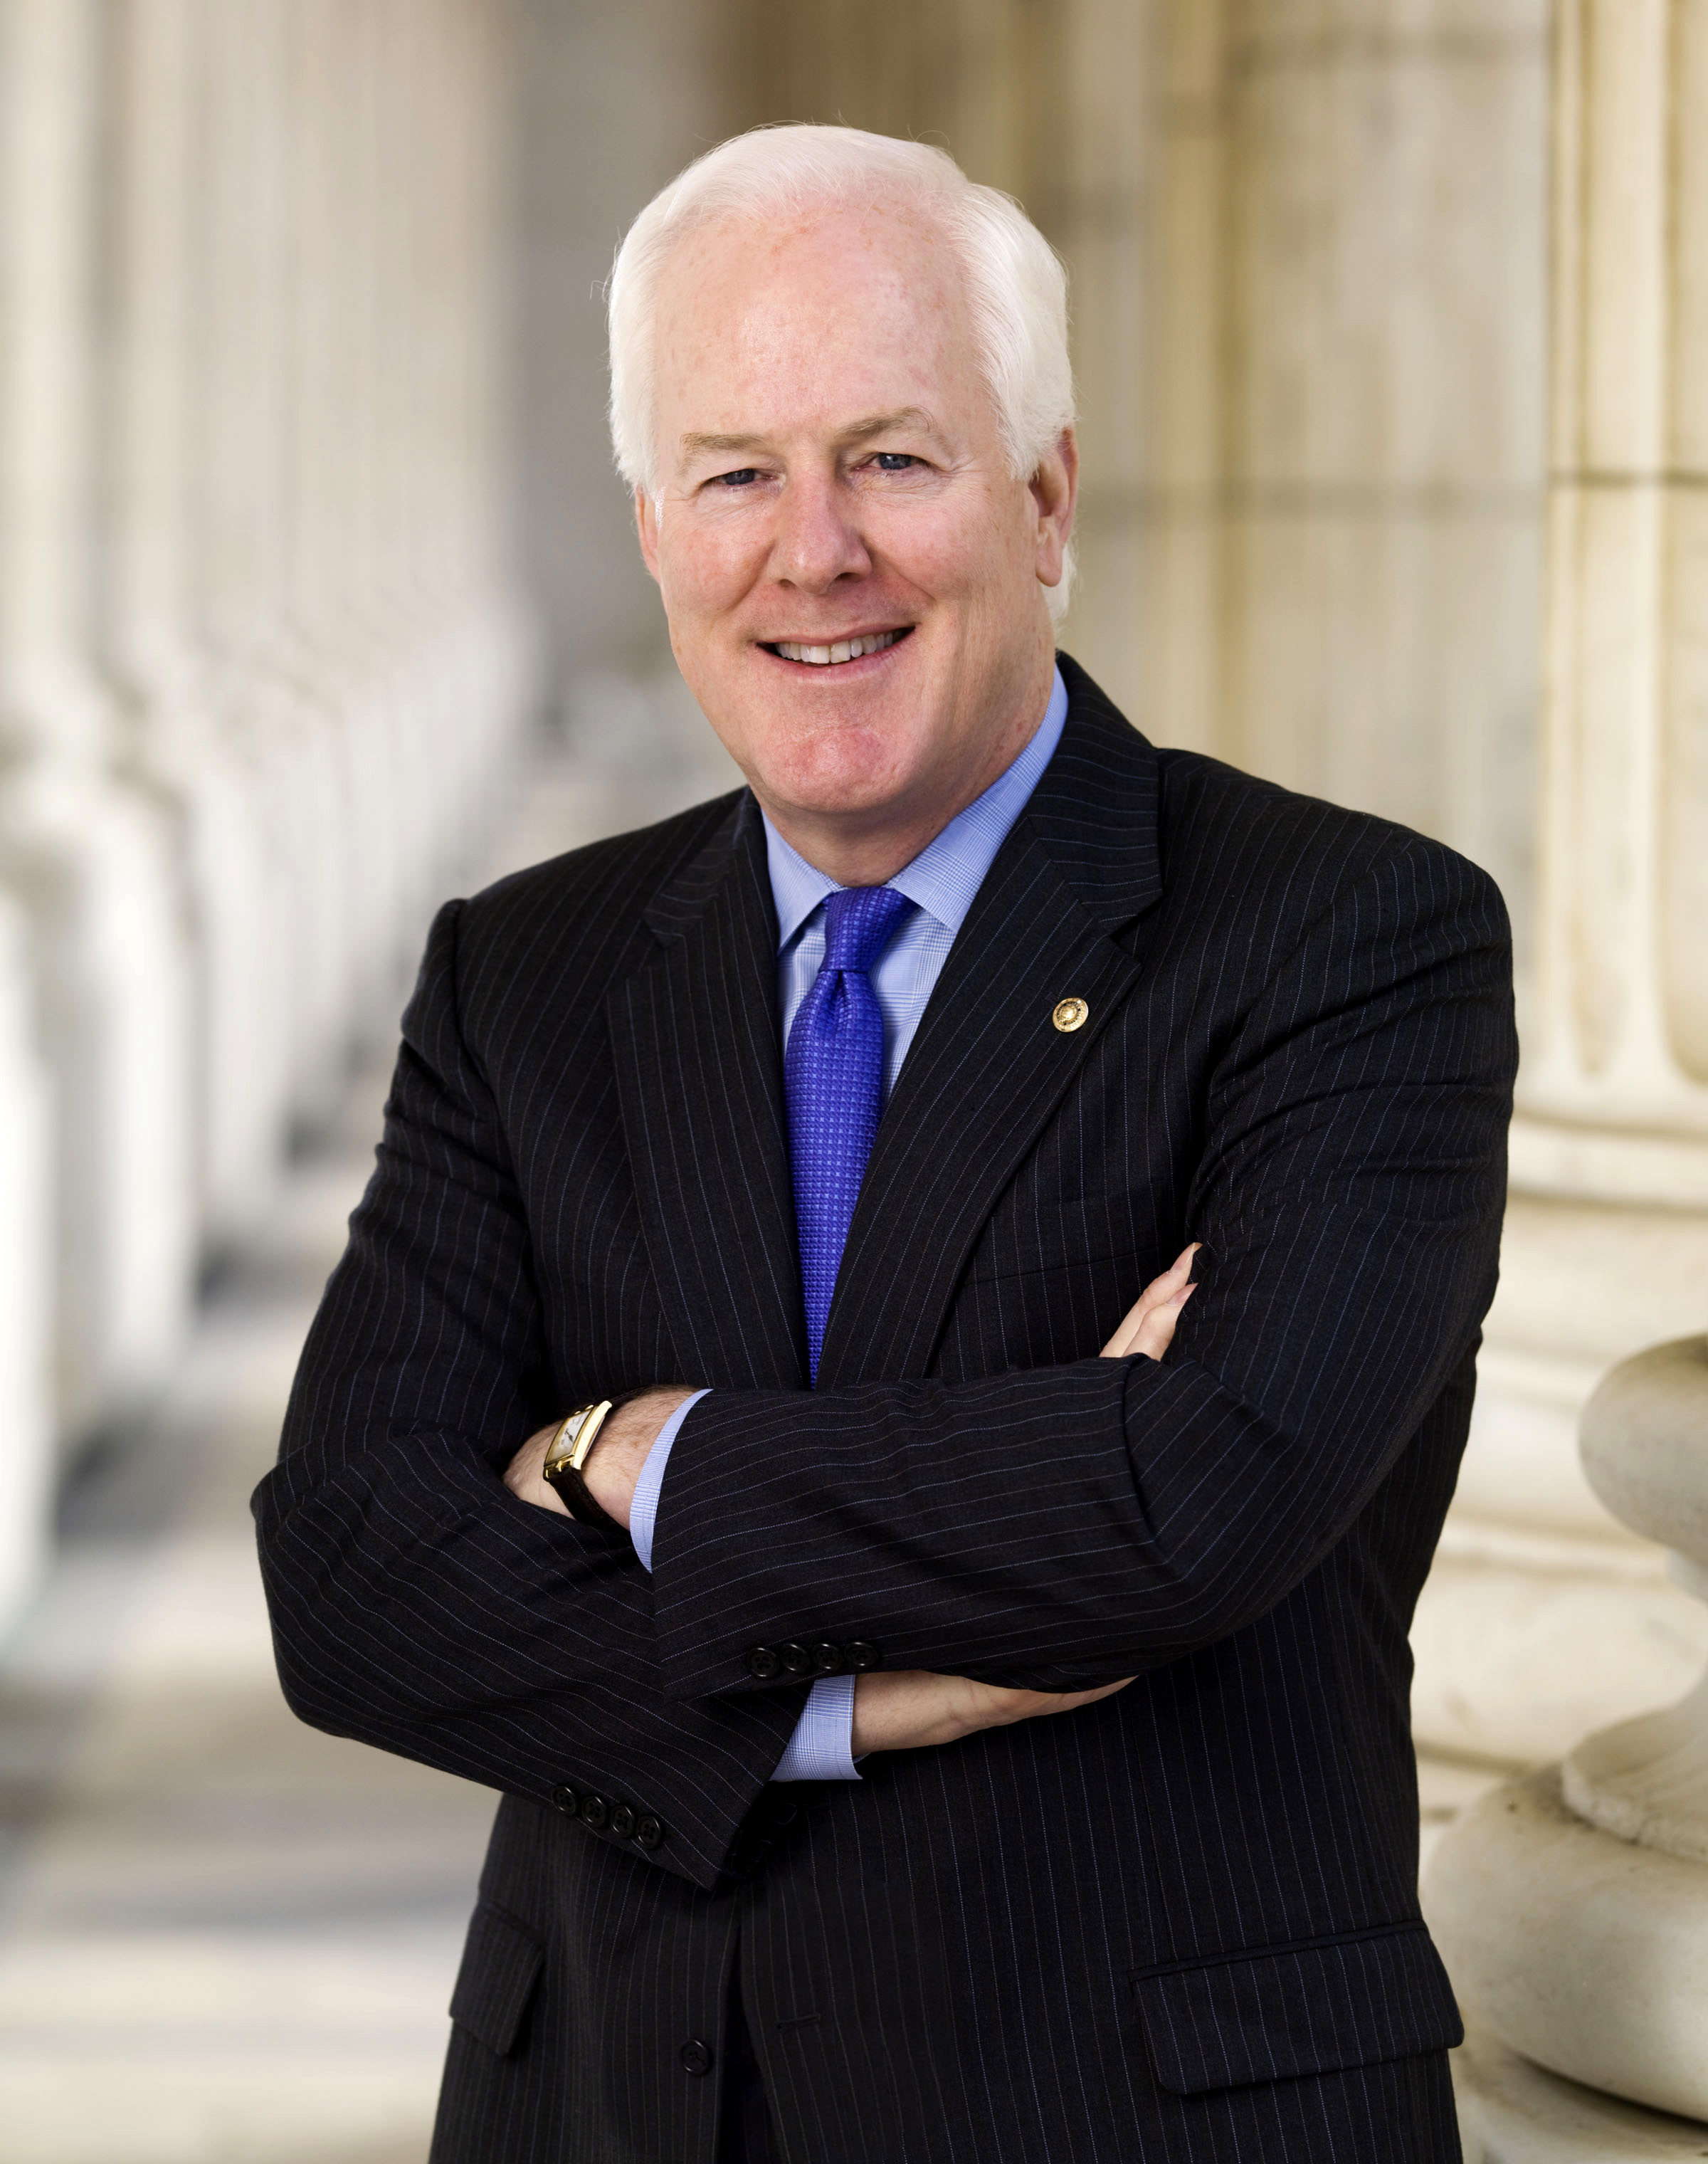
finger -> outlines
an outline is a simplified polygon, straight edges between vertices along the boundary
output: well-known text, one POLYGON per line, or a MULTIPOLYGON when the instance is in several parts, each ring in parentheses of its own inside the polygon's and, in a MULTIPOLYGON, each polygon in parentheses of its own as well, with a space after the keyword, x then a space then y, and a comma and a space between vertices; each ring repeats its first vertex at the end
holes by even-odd
POLYGON ((1108 1698, 1128 1687, 1136 1678, 1128 1676, 1107 1684, 1081 1692, 1061 1694, 1056 1704, 1045 1710, 1053 1712, 1066 1711, 1108 1698))
POLYGON ((1202 1243, 1191 1242, 1171 1266, 1148 1284, 1103 1350, 1103 1357, 1124 1357, 1136 1348, 1134 1341, 1138 1327, 1152 1310, 1176 1295, 1187 1280, 1194 1258, 1202 1243))
POLYGON ((1145 1334, 1159 1318, 1165 1318, 1161 1325, 1168 1334, 1161 1339, 1161 1347, 1165 1349, 1184 1298, 1194 1289, 1192 1285, 1177 1284, 1160 1299, 1134 1306, 1103 1350, 1103 1357, 1124 1358, 1148 1348, 1150 1340, 1145 1334))
POLYGON ((1159 1361, 1171 1347, 1180 1313, 1197 1287, 1189 1284, 1181 1287, 1173 1298, 1147 1314, 1133 1336, 1131 1352, 1159 1361))
POLYGON ((1141 1299, 1159 1289, 1172 1290, 1189 1276, 1194 1258, 1200 1249, 1202 1242, 1189 1242, 1171 1265, 1154 1279, 1141 1299))
POLYGON ((1169 1300, 1151 1309, 1133 1326, 1123 1331, 1119 1357, 1130 1357, 1140 1354, 1159 1359, 1171 1342, 1179 1313, 1195 1287, 1189 1284, 1179 1288, 1169 1300))

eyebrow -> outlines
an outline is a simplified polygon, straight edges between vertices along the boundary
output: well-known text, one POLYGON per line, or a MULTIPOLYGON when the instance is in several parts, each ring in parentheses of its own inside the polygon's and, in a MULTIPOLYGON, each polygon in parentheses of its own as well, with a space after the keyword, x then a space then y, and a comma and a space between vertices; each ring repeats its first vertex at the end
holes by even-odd
MULTIPOLYGON (((881 433, 910 426, 919 426, 935 435, 935 426, 923 408, 906 407, 862 418, 841 432, 839 440, 851 444, 862 442, 881 433)), ((700 454, 736 454, 761 448, 768 439, 759 433, 689 433, 680 440, 685 461, 700 454)))

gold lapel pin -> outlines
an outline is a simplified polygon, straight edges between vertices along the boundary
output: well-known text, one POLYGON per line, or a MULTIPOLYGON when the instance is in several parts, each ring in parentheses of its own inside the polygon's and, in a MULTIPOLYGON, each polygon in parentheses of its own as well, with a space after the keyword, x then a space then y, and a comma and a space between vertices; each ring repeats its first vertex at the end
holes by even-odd
POLYGON ((1071 1033, 1081 1028, 1088 1018, 1089 1010, 1087 1003, 1080 997, 1069 997, 1058 1001, 1052 1011, 1051 1019, 1056 1029, 1062 1033, 1071 1033))

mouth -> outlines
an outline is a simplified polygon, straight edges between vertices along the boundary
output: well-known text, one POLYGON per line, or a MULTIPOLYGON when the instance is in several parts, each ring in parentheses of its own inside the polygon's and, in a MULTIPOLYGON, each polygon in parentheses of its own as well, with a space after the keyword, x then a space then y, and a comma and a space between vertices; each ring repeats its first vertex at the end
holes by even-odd
POLYGON ((785 662, 820 670, 843 669, 892 649, 911 634, 914 626, 907 625, 824 643, 816 643, 785 640, 760 642, 767 651, 785 662))

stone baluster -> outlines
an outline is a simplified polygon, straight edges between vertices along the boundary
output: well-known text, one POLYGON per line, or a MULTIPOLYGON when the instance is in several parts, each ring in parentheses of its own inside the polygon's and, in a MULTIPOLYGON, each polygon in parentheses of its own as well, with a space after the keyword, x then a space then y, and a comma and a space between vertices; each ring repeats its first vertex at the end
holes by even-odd
MULTIPOLYGON (((1708 2120, 1708 1675, 1679 1704, 1588 1736, 1564 1761, 1494 1789, 1443 1837, 1425 1882, 1426 1909, 1474 2033, 1457 2070, 1470 2164, 1523 2164, 1555 2159, 1605 2164, 1702 2155, 1708 2130, 1585 2096, 1585 2087, 1697 2121, 1708 2120)), ((1665 1343, 1622 1363, 1601 1383, 1583 1415, 1582 1452, 1590 1482, 1614 1516, 1639 1535, 1671 1547, 1674 1575, 1690 1594, 1708 1595, 1708 1337, 1665 1343)))
POLYGON ((35 1587, 48 1545, 54 1454, 50 1305, 54 1275, 53 1153, 50 1076, 39 1058, 35 1037, 35 998, 29 960, 29 918, 8 900, 0 904, 0 1642, 3 1640, 35 1587))
POLYGON ((146 797, 118 780, 114 723, 91 646, 91 457, 95 59, 93 12, 85 0, 5 0, 0 12, 0 876, 27 910, 58 1133, 55 1279, 57 1412, 62 1434, 74 1439, 153 1391, 176 1353, 186 1321, 193 1258, 194 1185, 189 1142, 189 1028, 186 932, 166 823, 146 797))

